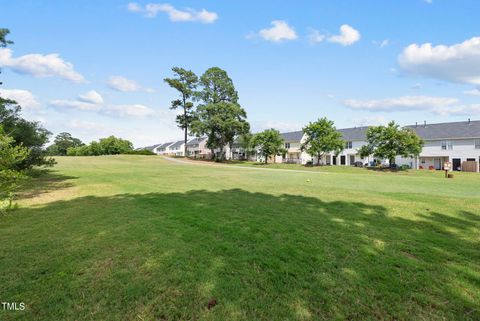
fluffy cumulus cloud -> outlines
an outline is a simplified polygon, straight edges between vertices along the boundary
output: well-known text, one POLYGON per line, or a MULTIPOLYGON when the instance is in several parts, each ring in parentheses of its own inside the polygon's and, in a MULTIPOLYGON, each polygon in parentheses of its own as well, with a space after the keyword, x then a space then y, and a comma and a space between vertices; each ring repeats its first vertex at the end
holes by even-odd
POLYGON ((400 97, 373 100, 362 100, 350 99, 344 101, 344 105, 351 109, 373 111, 385 111, 389 112, 400 111, 423 110, 431 110, 437 108, 443 108, 452 106, 458 103, 458 99, 454 98, 446 97, 415 96, 414 96, 404 96, 400 97))
POLYGON ((92 90, 78 96, 78 98, 74 100, 54 100, 50 101, 50 105, 59 109, 67 108, 88 111, 95 111, 107 115, 119 117, 136 117, 140 118, 155 114, 154 110, 146 106, 138 104, 122 105, 106 104, 102 96, 97 92, 92 90))
POLYGON ((22 108, 31 109, 36 109, 40 107, 40 103, 38 102, 36 98, 30 91, 18 89, 0 89, 0 97, 7 99, 10 99, 16 101, 22 108))
POLYGON ((103 104, 104 101, 102 96, 97 92, 93 90, 92 90, 80 95, 79 96, 79 100, 84 102, 99 105, 103 104))
POLYGON ((338 35, 334 35, 327 38, 327 41, 334 43, 337 43, 344 46, 348 46, 351 45, 360 40, 361 36, 359 31, 350 26, 346 24, 345 24, 340 27, 340 34, 338 35))
POLYGON ((445 45, 437 45, 435 46, 430 43, 419 44, 412 44, 406 47, 399 56, 398 61, 403 70, 411 74, 438 79, 451 82, 480 85, 480 37, 474 37, 463 42, 449 46, 445 45))
POLYGON ((109 87, 117 91, 126 92, 150 92, 148 93, 154 92, 154 89, 148 88, 146 88, 142 86, 135 81, 121 76, 111 76, 108 81, 107 83, 109 87))
POLYGON ((142 14, 147 17, 152 18, 156 17, 160 11, 161 12, 166 13, 171 21, 176 22, 197 22, 206 23, 206 24, 215 22, 218 18, 218 14, 214 12, 207 11, 206 9, 196 10, 191 8, 187 8, 183 10, 180 10, 167 3, 149 3, 143 6, 137 3, 132 2, 127 5, 127 9, 132 12, 142 14))
POLYGON ((289 26, 288 23, 282 20, 275 20, 271 22, 272 27, 263 29, 258 32, 258 35, 265 40, 273 42, 280 42, 288 40, 294 40, 298 38, 297 34, 293 27, 289 26))
POLYGON ((143 117, 153 115, 154 113, 153 109, 143 105, 139 104, 133 104, 129 105, 115 105, 107 106, 104 111, 106 114, 123 117, 143 117))
POLYGON ((40 54, 29 54, 17 57, 13 57, 12 49, 4 48, 0 48, 0 67, 8 68, 18 73, 31 75, 39 78, 56 77, 68 80, 76 83, 85 82, 85 78, 75 70, 73 64, 64 60, 56 53, 44 55, 40 54))

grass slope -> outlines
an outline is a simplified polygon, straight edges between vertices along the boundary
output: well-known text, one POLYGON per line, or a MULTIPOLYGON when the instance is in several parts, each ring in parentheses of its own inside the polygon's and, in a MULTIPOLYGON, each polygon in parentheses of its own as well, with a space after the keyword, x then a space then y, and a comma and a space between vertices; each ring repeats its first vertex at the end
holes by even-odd
POLYGON ((377 173, 362 169, 336 168, 327 169, 325 174, 308 172, 264 171, 242 168, 179 164, 148 156, 60 157, 54 171, 34 180, 22 196, 19 210, 0 217, 0 267, 1 301, 25 302, 28 308, 23 312, 0 311, 0 320, 480 320, 480 176, 476 174, 460 174, 448 181, 438 172, 377 173), (216 299, 216 305, 208 309, 208 302, 216 299))

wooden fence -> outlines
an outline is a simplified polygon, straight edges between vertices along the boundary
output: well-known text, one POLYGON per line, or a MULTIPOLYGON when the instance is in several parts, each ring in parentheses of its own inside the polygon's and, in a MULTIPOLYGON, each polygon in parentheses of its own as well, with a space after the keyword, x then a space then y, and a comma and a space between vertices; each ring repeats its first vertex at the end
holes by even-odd
POLYGON ((462 162, 462 171, 467 172, 476 172, 477 170, 477 162, 475 161, 466 161, 462 162))

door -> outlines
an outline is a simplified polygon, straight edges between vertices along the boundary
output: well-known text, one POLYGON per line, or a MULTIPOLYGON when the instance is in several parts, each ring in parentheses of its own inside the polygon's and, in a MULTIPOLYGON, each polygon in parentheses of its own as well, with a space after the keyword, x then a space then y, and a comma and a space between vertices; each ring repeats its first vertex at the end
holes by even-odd
POLYGON ((335 156, 333 156, 333 165, 337 165, 337 157, 335 156))
POLYGON ((355 162, 355 155, 350 155, 350 165, 352 166, 356 164, 354 164, 355 162))
POLYGON ((458 171, 461 170, 461 159, 457 158, 453 158, 452 161, 452 166, 454 171, 458 171))
POLYGON ((435 158, 434 161, 434 166, 436 170, 441 170, 441 160, 439 158, 435 158))
POLYGON ((344 155, 342 156, 341 157, 341 163, 339 164, 344 165, 346 164, 346 156, 344 155))

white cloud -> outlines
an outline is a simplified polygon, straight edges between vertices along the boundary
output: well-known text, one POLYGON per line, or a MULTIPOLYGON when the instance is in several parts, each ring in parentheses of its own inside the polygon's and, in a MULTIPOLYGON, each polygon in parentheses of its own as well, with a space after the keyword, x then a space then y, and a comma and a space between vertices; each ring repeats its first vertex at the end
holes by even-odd
POLYGON ((423 0, 424 3, 431 4, 433 3, 433 0, 423 0))
POLYGON ((464 91, 464 94, 468 95, 479 96, 480 96, 480 86, 477 87, 477 88, 470 90, 464 91))
POLYGON ((252 131, 254 132, 258 132, 267 129, 273 128, 278 130, 281 132, 286 132, 302 130, 300 129, 304 126, 303 125, 299 123, 288 122, 276 121, 254 121, 252 124, 252 131))
POLYGON ((433 111, 438 108, 443 108, 450 107, 458 103, 458 99, 454 98, 446 97, 413 96, 401 96, 403 97, 390 98, 375 100, 362 100, 350 99, 344 101, 344 105, 351 109, 373 111, 385 111, 389 112, 400 111, 423 110, 428 110, 433 111))
POLYGON ((102 96, 93 90, 81 95, 80 94, 76 100, 54 100, 50 101, 50 105, 59 108, 69 108, 87 111, 94 111, 111 116, 124 117, 137 117, 141 118, 147 116, 155 114, 154 110, 146 106, 139 104, 123 105, 105 104, 102 96))
POLYGON ((16 101, 22 108, 35 109, 39 107, 40 107, 40 103, 38 102, 36 98, 30 91, 18 89, 0 89, 0 97, 7 99, 10 99, 16 101))
POLYGON ((53 100, 49 102, 50 105, 59 108, 68 108, 81 110, 88 111, 96 111, 100 110, 103 106, 95 104, 77 100, 53 100))
POLYGON ((130 116, 143 118, 141 117, 149 116, 155 114, 154 110, 146 106, 139 104, 134 104, 130 105, 115 105, 109 106, 105 109, 105 113, 111 115, 123 117, 127 117, 130 116))
POLYGON ((218 18, 218 14, 214 12, 210 12, 205 9, 201 9, 200 11, 194 9, 188 8, 184 10, 179 10, 169 4, 165 3, 148 3, 143 7, 137 3, 132 2, 127 5, 127 9, 132 12, 144 14, 146 17, 153 18, 157 16, 159 12, 163 12, 167 14, 170 20, 174 22, 192 22, 211 23, 215 22, 218 18))
POLYGON ((383 48, 389 45, 390 42, 389 39, 385 39, 381 41, 375 41, 377 40, 372 41, 373 44, 378 46, 379 48, 383 48))
POLYGON ((340 34, 338 35, 330 36, 327 40, 327 41, 340 44, 344 46, 348 46, 360 40, 361 36, 359 31, 350 26, 346 24, 345 24, 340 27, 340 34))
POLYGON ((412 44, 405 48, 398 58, 399 65, 406 71, 411 74, 433 78, 453 82, 480 85, 480 37, 475 37, 460 43, 449 46, 445 45, 440 45, 434 46, 430 43, 425 43, 421 45, 416 44, 412 44))
POLYGON ((298 38, 298 37, 293 27, 289 26, 287 22, 280 20, 275 20, 271 22, 272 26, 273 27, 269 28, 263 29, 259 31, 259 36, 268 41, 277 42, 281 42, 287 40, 294 40, 298 38))
POLYGON ((142 86, 135 81, 121 76, 111 76, 108 81, 107 83, 109 87, 115 90, 123 92, 139 92, 141 91, 150 93, 155 91, 153 90, 155 89, 147 88, 146 88, 142 86))
POLYGON ((83 102, 95 104, 99 105, 103 104, 104 101, 102 96, 97 92, 93 90, 92 90, 78 96, 80 97, 77 99, 83 102))
POLYGON ((5 67, 19 73, 32 75, 32 76, 40 78, 53 77, 57 77, 78 83, 85 82, 85 78, 79 73, 75 71, 73 64, 72 63, 64 61, 57 53, 44 55, 40 54, 29 54, 22 56, 16 58, 12 56, 12 51, 7 48, 0 48, 0 67, 5 67))
POLYGON ((472 104, 468 105, 461 105, 448 108, 445 107, 434 110, 435 113, 444 116, 479 116, 480 114, 480 104, 472 104))
POLYGON ((358 119, 358 118, 353 119, 353 123, 357 126, 371 126, 386 125, 389 121, 383 116, 373 116, 371 117, 366 117, 358 119))
POLYGON ((322 42, 326 37, 326 36, 322 34, 317 30, 312 28, 308 36, 309 42, 313 44, 322 42))
POLYGON ((73 128, 81 130, 90 131, 103 131, 107 129, 107 127, 99 123, 91 122, 89 121, 73 120, 69 122, 69 125, 73 128))

